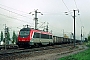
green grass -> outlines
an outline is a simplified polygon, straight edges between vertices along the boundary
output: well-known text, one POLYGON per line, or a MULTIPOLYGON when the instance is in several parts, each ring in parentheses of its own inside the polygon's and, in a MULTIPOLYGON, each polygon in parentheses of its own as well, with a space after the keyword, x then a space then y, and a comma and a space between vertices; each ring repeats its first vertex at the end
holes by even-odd
POLYGON ((60 58, 59 60, 90 60, 90 41, 87 45, 89 48, 89 49, 86 50, 82 52, 72 55, 60 58))
POLYGON ((88 43, 86 43, 84 44, 90 48, 90 40, 88 43))

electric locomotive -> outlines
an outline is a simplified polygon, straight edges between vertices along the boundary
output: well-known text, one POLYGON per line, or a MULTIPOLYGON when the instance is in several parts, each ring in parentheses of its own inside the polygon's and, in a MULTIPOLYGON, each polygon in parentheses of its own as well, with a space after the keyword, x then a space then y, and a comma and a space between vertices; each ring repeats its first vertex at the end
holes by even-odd
POLYGON ((53 37, 51 33, 39 30, 30 28, 22 28, 19 33, 18 38, 18 39, 17 43, 19 47, 23 47, 34 46, 46 45, 50 45, 53 44, 53 40, 52 37, 53 37))

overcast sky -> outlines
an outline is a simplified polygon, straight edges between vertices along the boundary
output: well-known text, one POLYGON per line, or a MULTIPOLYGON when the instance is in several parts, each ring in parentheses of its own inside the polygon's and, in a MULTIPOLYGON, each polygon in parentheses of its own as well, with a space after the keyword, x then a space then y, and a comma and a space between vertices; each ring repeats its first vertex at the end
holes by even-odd
POLYGON ((34 13, 35 9, 38 9, 38 11, 43 13, 43 15, 39 14, 38 15, 38 20, 39 24, 38 27, 39 27, 43 24, 44 27, 48 21, 49 25, 49 31, 51 31, 52 29, 53 34, 60 36, 63 36, 63 30, 64 28, 64 33, 68 35, 70 35, 70 32, 73 32, 73 11, 74 9, 77 10, 79 9, 79 14, 81 15, 78 15, 78 11, 76 11, 76 38, 80 38, 81 30, 81 26, 84 26, 84 28, 82 28, 85 36, 86 37, 89 32, 90 28, 89 29, 90 23, 90 1, 88 0, 0 0, 0 31, 3 31, 4 29, 4 24, 5 24, 10 28, 10 32, 11 31, 15 30, 16 32, 20 30, 18 29, 24 27, 22 26, 28 24, 32 27, 34 27, 34 19, 33 21, 34 16, 31 15, 33 14, 29 14, 30 12, 34 13), (66 15, 65 12, 68 12, 69 15, 66 15), (43 22, 46 22, 44 25, 43 22))

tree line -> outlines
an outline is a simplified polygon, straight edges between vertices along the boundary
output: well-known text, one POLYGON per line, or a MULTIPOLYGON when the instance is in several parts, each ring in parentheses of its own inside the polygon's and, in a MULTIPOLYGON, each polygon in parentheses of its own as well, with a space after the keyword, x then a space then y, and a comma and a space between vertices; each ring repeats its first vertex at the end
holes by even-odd
POLYGON ((16 43, 17 39, 17 35, 16 35, 15 31, 13 31, 13 35, 11 39, 10 36, 10 32, 7 32, 6 36, 7 34, 7 36, 5 39, 3 31, 1 31, 1 41, 5 42, 5 40, 6 38, 9 43, 10 40, 13 44, 16 43))
POLYGON ((90 41, 90 34, 88 37, 88 41, 90 41))
MULTIPOLYGON (((17 42, 17 36, 14 30, 13 33, 12 38, 10 38, 10 32, 8 30, 7 34, 7 38, 6 36, 7 41, 11 41, 13 44, 17 42)), ((5 39, 3 31, 1 31, 1 38, 0 36, 1 41, 5 42, 5 39)), ((90 36, 89 34, 87 39, 86 37, 85 40, 86 42, 90 41, 90 36)))

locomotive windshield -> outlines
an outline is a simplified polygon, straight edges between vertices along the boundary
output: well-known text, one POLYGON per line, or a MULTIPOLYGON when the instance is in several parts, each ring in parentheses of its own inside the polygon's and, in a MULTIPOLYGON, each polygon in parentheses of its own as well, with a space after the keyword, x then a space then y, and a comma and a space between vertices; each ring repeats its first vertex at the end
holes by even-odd
POLYGON ((20 31, 20 37, 27 37, 29 35, 30 31, 20 31))
POLYGON ((20 32, 19 36, 22 37, 28 37, 28 36, 30 33, 30 28, 24 28, 20 30, 20 32))

